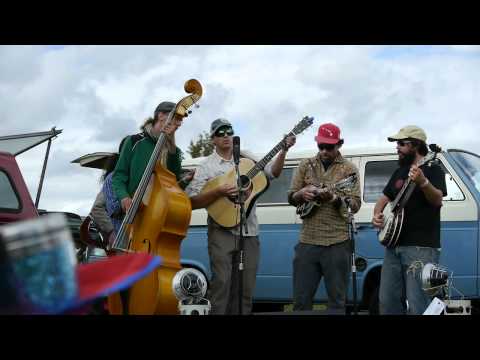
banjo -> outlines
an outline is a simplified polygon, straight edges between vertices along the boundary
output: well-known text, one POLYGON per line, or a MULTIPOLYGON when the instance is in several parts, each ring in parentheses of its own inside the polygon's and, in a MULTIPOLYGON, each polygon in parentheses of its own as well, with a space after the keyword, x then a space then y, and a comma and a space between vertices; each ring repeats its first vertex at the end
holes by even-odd
MULTIPOLYGON (((404 218, 404 208, 412 194, 417 184, 408 177, 395 199, 387 204, 383 211, 384 219, 384 226, 378 233, 378 238, 381 244, 388 248, 392 248, 396 246, 402 229, 404 218)), ((431 163, 435 161, 438 153, 441 152, 441 148, 434 144, 429 145, 431 151, 422 159, 418 162, 417 167, 428 164, 431 167, 431 163)))

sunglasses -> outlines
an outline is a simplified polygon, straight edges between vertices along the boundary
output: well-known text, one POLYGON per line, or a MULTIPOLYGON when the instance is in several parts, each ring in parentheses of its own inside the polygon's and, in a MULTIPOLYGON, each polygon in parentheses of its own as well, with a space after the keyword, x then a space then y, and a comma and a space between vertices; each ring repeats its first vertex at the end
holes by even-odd
POLYGON ((402 147, 408 144, 410 144, 413 142, 409 141, 408 141, 401 140, 397 141, 397 145, 399 146, 403 146, 402 147))
POLYGON ((318 144, 318 148, 320 151, 323 150, 331 151, 335 148, 335 144, 318 144))
POLYGON ((224 137, 225 135, 228 136, 232 136, 234 133, 233 129, 229 128, 230 129, 222 129, 215 132, 214 136, 217 137, 224 137))

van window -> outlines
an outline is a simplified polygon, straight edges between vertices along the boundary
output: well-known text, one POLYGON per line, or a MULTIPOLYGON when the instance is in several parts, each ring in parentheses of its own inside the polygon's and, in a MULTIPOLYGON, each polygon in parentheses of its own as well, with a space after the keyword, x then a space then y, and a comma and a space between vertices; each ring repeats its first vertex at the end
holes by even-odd
POLYGON ((473 183, 478 191, 480 191, 480 157, 476 154, 460 150, 449 150, 449 152, 462 168, 473 183))
POLYGON ((20 210, 20 202, 17 195, 12 183, 7 175, 4 171, 0 171, 0 209, 16 210, 20 210))
POLYGON ((288 204, 287 193, 290 187, 292 178, 293 172, 295 168, 292 167, 288 168, 284 168, 280 176, 270 182, 270 185, 266 192, 261 195, 258 200, 258 205, 279 204, 288 204))
POLYGON ((453 177, 445 167, 441 161, 439 164, 444 172, 445 172, 445 179, 447 191, 447 195, 443 197, 443 201, 458 201, 465 200, 465 196, 456 182, 453 177))
MULTIPOLYGON (((365 167, 364 194, 364 202, 371 202, 375 203, 383 193, 383 190, 394 171, 398 166, 397 160, 391 160, 387 161, 376 161, 368 162, 365 167)), ((460 201, 466 199, 460 188, 444 165, 440 162, 439 164, 445 173, 445 180, 447 187, 447 195, 442 199, 445 201, 460 201)))
POLYGON ((386 161, 372 161, 368 162, 365 166, 365 172, 364 185, 363 198, 365 203, 371 202, 375 203, 383 193, 383 190, 390 178, 393 173, 398 166, 397 160, 390 160, 386 161))

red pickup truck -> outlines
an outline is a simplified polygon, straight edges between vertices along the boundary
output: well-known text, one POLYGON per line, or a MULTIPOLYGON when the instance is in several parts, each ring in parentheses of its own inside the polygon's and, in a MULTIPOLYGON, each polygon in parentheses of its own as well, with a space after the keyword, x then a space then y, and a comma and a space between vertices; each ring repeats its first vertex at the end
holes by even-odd
POLYGON ((8 153, 0 152, 0 225, 26 219, 33 218, 39 216, 36 208, 33 202, 27 187, 14 156, 8 153))
MULTIPOLYGON (((0 137, 0 226, 4 224, 36 217, 52 212, 38 209, 38 205, 44 178, 50 148, 51 140, 60 134, 62 130, 56 130, 53 127, 50 131, 7 136, 0 137), (20 154, 48 141, 48 145, 45 158, 44 159, 42 172, 35 202, 33 200, 20 170, 15 157, 20 154)), ((85 244, 81 243, 79 229, 83 219, 78 215, 73 213, 61 212, 67 217, 67 221, 77 248, 77 256, 80 260, 86 248, 85 244)))

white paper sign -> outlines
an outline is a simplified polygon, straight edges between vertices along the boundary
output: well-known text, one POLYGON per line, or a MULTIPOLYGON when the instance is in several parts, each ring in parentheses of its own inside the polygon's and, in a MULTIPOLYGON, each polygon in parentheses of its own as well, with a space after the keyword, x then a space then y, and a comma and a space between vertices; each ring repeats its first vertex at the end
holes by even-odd
POLYGON ((446 304, 442 301, 436 297, 435 297, 427 308, 423 314, 424 315, 440 315, 444 310, 446 306, 446 304))

